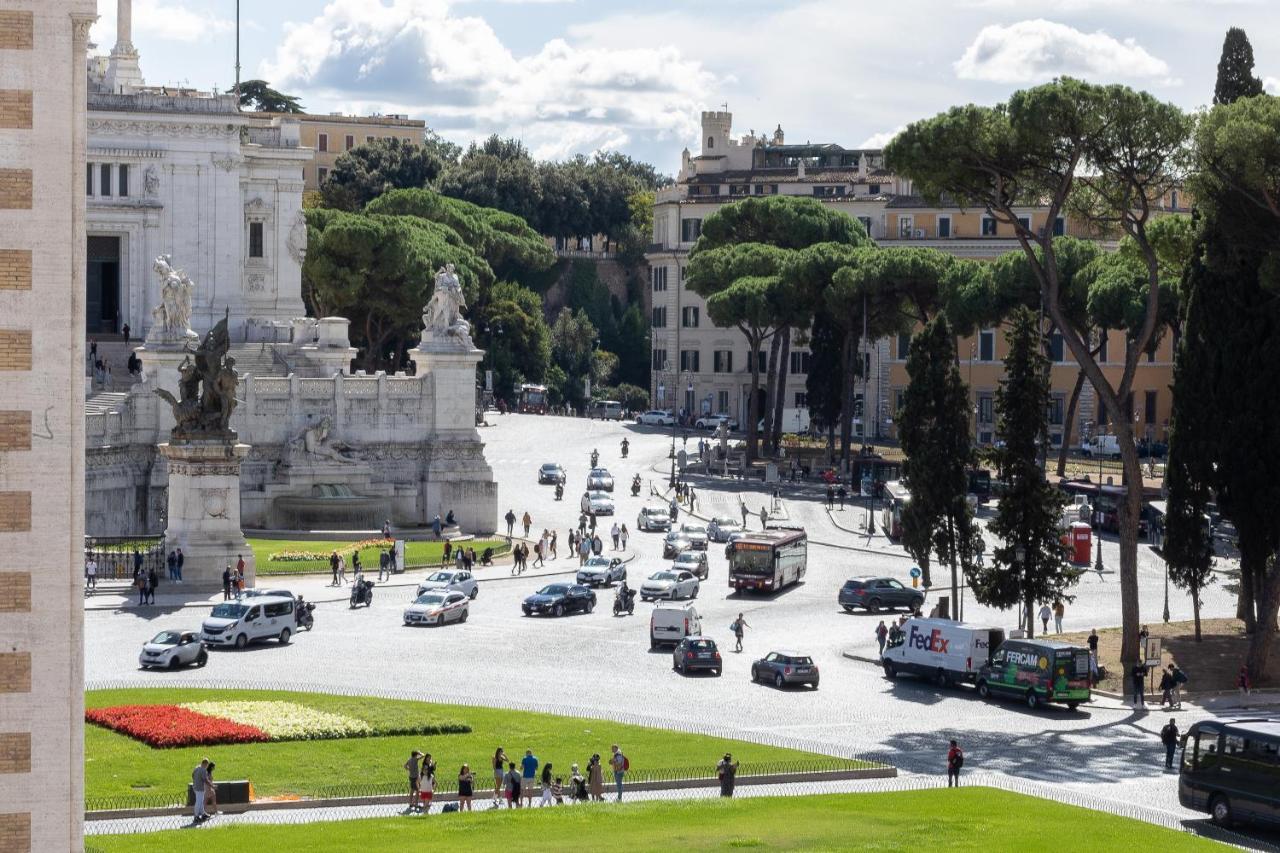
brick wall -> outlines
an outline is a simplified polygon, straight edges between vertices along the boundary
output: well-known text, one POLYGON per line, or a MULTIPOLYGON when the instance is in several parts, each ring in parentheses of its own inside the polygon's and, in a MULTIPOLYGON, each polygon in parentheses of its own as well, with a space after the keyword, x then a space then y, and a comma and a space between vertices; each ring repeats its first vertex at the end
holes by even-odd
POLYGON ((31 813, 11 813, 9 814, 0 814, 0 851, 7 853, 25 853, 31 849, 31 813))
POLYGON ((33 13, 29 11, 0 10, 0 49, 13 50, 33 50, 33 13))
MULTIPOLYGON (((0 654, 0 693, 31 693, 31 654, 27 652, 6 652, 0 654)), ((0 850, 5 849, 0 845, 0 850)))
POLYGON ((32 345, 31 332, 27 330, 12 330, 0 329, 0 371, 30 371, 32 367, 32 345))
POLYGON ((31 493, 27 491, 0 491, 0 532, 8 533, 19 532, 28 532, 31 528, 31 493))
POLYGON ((33 116, 33 99, 32 92, 28 90, 8 90, 0 89, 0 128, 11 129, 31 129, 33 116))
POLYGON ((0 209, 32 209, 32 173, 31 169, 11 168, 0 169, 0 209))
POLYGON ((31 733, 0 733, 0 773, 29 773, 31 769, 31 733))
POLYGON ((0 613, 30 613, 32 605, 32 578, 30 572, 0 572, 0 613))
POLYGON ((32 254, 30 249, 0 249, 0 290, 30 290, 32 281, 32 254))
POLYGON ((25 451, 31 448, 32 424, 30 411, 20 411, 0 410, 0 452, 9 451, 25 451))

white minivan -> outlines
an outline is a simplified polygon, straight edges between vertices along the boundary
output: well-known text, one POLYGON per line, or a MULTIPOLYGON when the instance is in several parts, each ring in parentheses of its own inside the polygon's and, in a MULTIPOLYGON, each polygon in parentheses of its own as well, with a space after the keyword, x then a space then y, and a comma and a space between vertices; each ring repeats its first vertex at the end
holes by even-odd
POLYGON ((891 632, 882 657, 882 664, 886 677, 892 679, 899 673, 908 673, 932 680, 940 686, 963 682, 973 683, 980 668, 990 662, 992 655, 1005 639, 1004 629, 956 622, 945 619, 912 618, 900 627, 899 632, 891 632))
POLYGON ((702 634, 702 623, 697 609, 691 604, 659 604, 652 611, 649 630, 651 650, 662 644, 678 644, 685 636, 698 636, 702 634))
POLYGON ((242 650, 251 640, 278 639, 281 644, 288 643, 295 624, 295 599, 278 596, 254 596, 242 602, 226 601, 215 605, 210 616, 202 622, 201 640, 209 646, 233 646, 242 650))
POLYGON ((622 405, 619 401, 605 400, 599 400, 591 404, 590 412, 592 418, 609 419, 621 421, 623 418, 623 410, 622 405))

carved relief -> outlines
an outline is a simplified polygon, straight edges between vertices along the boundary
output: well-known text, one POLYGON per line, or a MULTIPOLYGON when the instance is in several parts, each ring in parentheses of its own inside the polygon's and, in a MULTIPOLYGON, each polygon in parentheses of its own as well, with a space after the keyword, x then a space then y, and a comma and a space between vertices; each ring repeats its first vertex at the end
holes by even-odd
POLYGON ((246 276, 246 290, 250 293, 261 293, 266 291, 266 280, 265 275, 258 273, 254 273, 246 276))
POLYGON ((110 135, 147 136, 160 135, 172 137, 192 137, 201 138, 237 136, 239 132, 237 126, 230 124, 207 124, 125 120, 89 118, 87 124, 89 132, 110 135))

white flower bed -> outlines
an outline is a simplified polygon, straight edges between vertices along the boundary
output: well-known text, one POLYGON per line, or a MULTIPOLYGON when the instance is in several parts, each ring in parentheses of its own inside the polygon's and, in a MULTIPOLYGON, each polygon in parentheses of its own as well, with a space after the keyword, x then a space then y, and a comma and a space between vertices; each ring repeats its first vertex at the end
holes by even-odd
POLYGON ((313 740, 368 736, 373 733, 372 727, 365 721, 315 709, 294 703, 281 701, 202 701, 182 704, 184 708, 200 713, 223 718, 259 728, 275 740, 313 740))

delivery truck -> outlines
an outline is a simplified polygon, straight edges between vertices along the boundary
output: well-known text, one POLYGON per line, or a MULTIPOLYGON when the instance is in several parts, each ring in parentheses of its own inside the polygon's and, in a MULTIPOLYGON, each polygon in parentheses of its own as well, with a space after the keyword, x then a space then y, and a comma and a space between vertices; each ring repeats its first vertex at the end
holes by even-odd
POLYGON ((1004 641, 1006 632, 1001 628, 963 623, 944 619, 912 618, 900 626, 892 628, 881 659, 886 678, 893 679, 900 673, 910 674, 933 681, 940 686, 949 686, 956 683, 974 683, 981 668, 990 663, 993 653, 1004 641))

